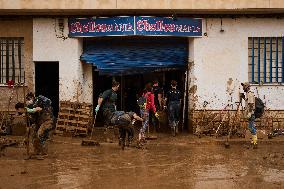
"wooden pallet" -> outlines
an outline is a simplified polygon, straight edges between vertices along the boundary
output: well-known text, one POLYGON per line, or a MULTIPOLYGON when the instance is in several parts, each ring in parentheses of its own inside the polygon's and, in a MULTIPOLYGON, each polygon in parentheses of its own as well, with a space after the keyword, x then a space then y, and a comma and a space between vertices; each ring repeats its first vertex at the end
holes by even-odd
POLYGON ((62 101, 61 103, 60 101, 60 109, 58 115, 57 123, 56 128, 56 133, 69 132, 77 134, 87 134, 88 130, 92 123, 92 104, 66 101, 62 101))

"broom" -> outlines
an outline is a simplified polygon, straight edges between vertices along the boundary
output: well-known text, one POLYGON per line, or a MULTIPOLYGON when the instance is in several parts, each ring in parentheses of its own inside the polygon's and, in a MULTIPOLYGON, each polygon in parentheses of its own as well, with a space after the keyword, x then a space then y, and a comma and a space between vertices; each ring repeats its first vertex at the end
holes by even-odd
POLYGON ((94 118, 94 121, 92 127, 91 134, 89 138, 89 139, 82 140, 82 141, 81 145, 84 146, 98 146, 100 145, 99 142, 98 142, 94 140, 92 140, 93 133, 96 120, 97 114, 96 114, 94 118))

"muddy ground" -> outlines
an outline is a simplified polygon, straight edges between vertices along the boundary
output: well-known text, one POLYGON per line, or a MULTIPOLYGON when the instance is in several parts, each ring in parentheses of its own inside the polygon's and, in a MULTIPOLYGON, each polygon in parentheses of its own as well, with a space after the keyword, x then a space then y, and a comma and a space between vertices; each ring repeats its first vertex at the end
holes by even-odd
POLYGON ((188 143, 188 136, 181 136, 174 138, 167 136, 159 136, 158 140, 148 142, 145 149, 128 148, 123 151, 114 143, 104 143, 97 147, 84 147, 80 146, 80 139, 61 137, 55 137, 49 146, 49 157, 44 160, 23 160, 25 151, 23 148, 11 148, 7 149, 4 156, 0 158, 0 189, 7 189, 13 188, 18 189, 37 189, 41 188, 56 189, 66 189, 81 188, 85 189, 102 188, 161 188, 214 189, 220 188, 224 189, 237 188, 277 189, 284 188, 284 143, 260 145, 258 149, 247 149, 247 146, 240 144, 231 145, 231 149, 226 149, 221 145, 206 143, 202 144, 194 143, 188 143))

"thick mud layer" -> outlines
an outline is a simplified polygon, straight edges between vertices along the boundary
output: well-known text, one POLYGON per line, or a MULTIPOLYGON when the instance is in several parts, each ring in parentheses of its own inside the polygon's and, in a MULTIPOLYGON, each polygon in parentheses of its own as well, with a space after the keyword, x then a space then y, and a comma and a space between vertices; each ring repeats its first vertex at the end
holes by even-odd
POLYGON ((81 188, 85 189, 102 188, 183 188, 205 189, 208 188, 212 189, 249 188, 266 188, 277 189, 284 188, 284 145, 280 144, 274 145, 259 145, 259 149, 251 149, 244 145, 231 145, 231 149, 226 149, 221 145, 208 144, 204 145, 193 144, 189 144, 185 141, 186 137, 172 139, 169 137, 166 139, 157 140, 148 142, 145 149, 126 148, 123 152, 116 143, 106 143, 99 146, 93 146, 89 147, 81 146, 79 139, 57 138, 49 145, 49 155, 47 159, 43 160, 23 160, 24 156, 25 150, 20 148, 10 148, 6 150, 5 155, 0 158, 0 188, 3 189, 13 188, 18 189, 37 189, 41 188, 58 189, 81 188))

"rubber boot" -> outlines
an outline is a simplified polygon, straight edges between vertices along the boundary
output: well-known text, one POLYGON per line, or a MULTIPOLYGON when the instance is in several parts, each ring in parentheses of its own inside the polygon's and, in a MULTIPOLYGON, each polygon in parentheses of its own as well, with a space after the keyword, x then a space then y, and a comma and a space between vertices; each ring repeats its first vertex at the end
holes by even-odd
POLYGON ((41 153, 41 145, 38 138, 35 138, 33 142, 33 153, 30 154, 30 156, 32 159, 35 158, 37 158, 35 157, 41 153))
POLYGON ((45 158, 44 154, 43 156, 44 149, 43 145, 40 145, 39 148, 39 154, 36 155, 36 159, 39 160, 44 160, 45 158))
POLYGON ((170 123, 171 131, 173 137, 177 136, 176 135, 176 125, 175 121, 174 121, 170 123))
POLYGON ((252 141, 251 142, 253 146, 253 149, 257 149, 257 135, 252 135, 252 141))
POLYGON ((179 121, 177 121, 175 125, 176 125, 176 130, 175 128, 176 134, 177 135, 179 131, 178 132, 178 127, 179 121))
POLYGON ((123 142, 123 138, 119 138, 119 146, 122 146, 123 142))
POLYGON ((48 155, 48 144, 46 143, 42 146, 42 150, 41 154, 45 157, 49 156, 48 155))
POLYGON ((125 144, 126 146, 125 142, 125 138, 123 139, 122 137, 121 144, 121 149, 124 150, 125 148, 125 144))
POLYGON ((175 137, 176 135, 176 127, 173 127, 171 128, 172 132, 172 136, 175 137))
POLYGON ((131 145, 133 141, 133 137, 128 137, 128 140, 127 147, 131 146, 131 145))

